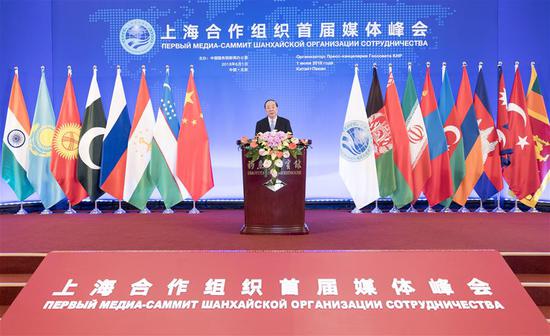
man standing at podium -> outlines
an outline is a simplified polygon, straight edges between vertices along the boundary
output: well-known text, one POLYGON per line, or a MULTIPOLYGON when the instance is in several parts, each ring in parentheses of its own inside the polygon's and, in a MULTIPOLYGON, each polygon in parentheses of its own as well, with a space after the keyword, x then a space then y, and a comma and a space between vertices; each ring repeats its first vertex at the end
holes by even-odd
POLYGON ((255 134, 262 132, 267 132, 275 130, 285 132, 292 132, 291 126, 289 120, 278 115, 278 103, 273 99, 269 99, 265 101, 264 106, 265 112, 266 110, 267 117, 260 120, 256 123, 256 127, 255 134))

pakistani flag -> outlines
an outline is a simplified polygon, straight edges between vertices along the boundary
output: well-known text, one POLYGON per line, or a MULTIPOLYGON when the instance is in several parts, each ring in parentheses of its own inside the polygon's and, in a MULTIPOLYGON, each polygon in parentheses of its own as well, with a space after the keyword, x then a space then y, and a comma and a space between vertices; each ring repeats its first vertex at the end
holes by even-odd
POLYGON ((170 208, 178 203, 182 200, 182 195, 186 194, 185 188, 179 179, 176 174, 177 152, 177 136, 179 132, 179 120, 175 111, 175 107, 169 82, 169 74, 167 70, 166 78, 163 85, 164 93, 160 103, 153 135, 152 151, 151 158, 151 176, 152 180, 157 187, 164 201, 166 208, 170 208))
POLYGON ((155 119, 145 76, 145 71, 143 68, 130 135, 128 142, 127 158, 124 188, 124 200, 141 210, 145 208, 148 200, 151 194, 154 189, 154 185, 150 175, 150 170, 153 134, 153 127, 155 123, 155 119))
POLYGON ((395 164, 393 156, 393 143, 390 126, 387 117, 382 95, 376 67, 373 67, 373 77, 367 103, 366 112, 369 122, 370 131, 372 135, 374 143, 375 151, 376 168, 378 176, 378 184, 381 197, 386 197, 392 194, 397 189, 395 174, 395 164))
POLYGON ((371 136, 367 117, 364 112, 364 101, 358 77, 358 70, 356 66, 352 87, 349 98, 340 144, 339 173, 358 210, 362 208, 379 198, 379 194, 373 141, 371 136))
POLYGON ((40 198, 45 209, 49 209, 64 198, 64 193, 53 176, 50 169, 52 140, 55 128, 56 121, 54 112, 48 89, 44 72, 42 72, 32 127, 29 140, 29 151, 28 162, 29 166, 27 176, 40 198))
POLYGON ((12 85, 3 137, 2 150, 2 164, 1 169, 2 177, 12 189, 20 201, 24 200, 33 193, 33 188, 27 177, 28 161, 28 140, 31 129, 26 106, 18 77, 18 70, 16 69, 12 85))
POLYGON ((103 138, 105 131, 106 121, 97 80, 97 68, 94 67, 86 105, 85 115, 81 131, 81 135, 78 147, 78 165, 77 172, 79 181, 87 192, 91 201, 97 200, 103 193, 100 187, 99 181, 102 153, 103 138))

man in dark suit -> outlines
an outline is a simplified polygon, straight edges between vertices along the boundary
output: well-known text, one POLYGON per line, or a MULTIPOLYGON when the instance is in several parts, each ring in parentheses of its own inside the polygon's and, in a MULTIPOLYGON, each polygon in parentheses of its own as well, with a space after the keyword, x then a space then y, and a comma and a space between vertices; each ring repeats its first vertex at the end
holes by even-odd
POLYGON ((278 115, 278 103, 273 99, 268 99, 264 104, 264 108, 266 112, 267 117, 260 120, 256 123, 256 127, 255 134, 262 132, 266 132, 274 130, 285 132, 292 132, 291 126, 289 120, 278 115))

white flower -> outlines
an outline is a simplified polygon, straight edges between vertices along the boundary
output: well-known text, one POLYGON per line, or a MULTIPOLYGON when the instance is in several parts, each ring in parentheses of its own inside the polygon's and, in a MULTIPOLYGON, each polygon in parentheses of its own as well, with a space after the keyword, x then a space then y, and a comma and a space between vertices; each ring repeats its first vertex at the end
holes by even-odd
POLYGON ((277 169, 271 169, 271 170, 270 172, 272 177, 275 178, 276 178, 278 174, 276 170, 277 169))
POLYGON ((262 156, 263 156, 267 155, 267 151, 265 149, 261 148, 259 151, 259 155, 262 156))
POLYGON ((297 138, 293 138, 292 137, 291 142, 297 144, 299 143, 299 139, 297 138))
POLYGON ((272 163, 272 161, 267 159, 263 161, 263 166, 264 168, 268 168, 271 167, 272 163))
POLYGON ((280 159, 278 159, 274 162, 275 166, 276 166, 280 168, 283 166, 283 161, 280 159))
POLYGON ((290 152, 288 151, 284 151, 283 154, 284 159, 285 158, 289 158, 290 156, 290 152))

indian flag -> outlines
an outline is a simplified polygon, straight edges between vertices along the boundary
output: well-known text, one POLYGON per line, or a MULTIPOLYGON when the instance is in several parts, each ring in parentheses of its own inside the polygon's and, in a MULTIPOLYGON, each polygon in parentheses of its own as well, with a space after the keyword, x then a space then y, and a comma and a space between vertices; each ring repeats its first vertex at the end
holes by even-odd
POLYGON ((3 138, 2 149, 2 164, 1 169, 2 173, 2 177, 12 189, 20 201, 24 200, 33 193, 33 188, 27 177, 28 163, 28 141, 31 128, 27 110, 23 95, 18 78, 18 71, 16 67, 11 90, 3 138))
POLYGON ((124 188, 124 200, 129 203, 142 210, 146 207, 147 202, 154 188, 150 173, 151 156, 153 136, 153 127, 155 123, 155 118, 145 76, 145 70, 143 68, 138 94, 132 126, 128 142, 126 170, 124 188))

